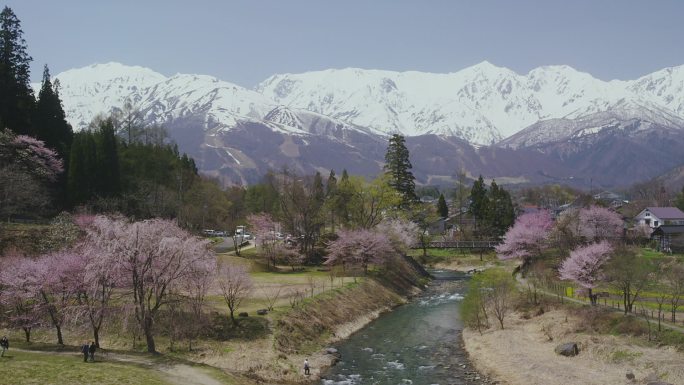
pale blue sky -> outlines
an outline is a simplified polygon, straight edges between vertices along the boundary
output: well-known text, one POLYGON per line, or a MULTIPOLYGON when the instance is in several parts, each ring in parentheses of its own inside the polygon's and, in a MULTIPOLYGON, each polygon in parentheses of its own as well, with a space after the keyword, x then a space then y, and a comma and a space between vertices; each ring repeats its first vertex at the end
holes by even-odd
POLYGON ((54 73, 99 62, 116 61, 126 64, 147 66, 168 76, 177 72, 209 74, 250 88, 273 73, 349 67, 440 72, 453 72, 484 60, 524 73, 539 65, 566 64, 605 80, 634 78, 665 67, 684 64, 684 1, 581 0, 419 1, 389 0, 268 0, 221 1, 83 0, 7 0, 0 5, 9 5, 20 18, 34 63, 32 77, 39 80, 43 64, 47 62, 54 73))

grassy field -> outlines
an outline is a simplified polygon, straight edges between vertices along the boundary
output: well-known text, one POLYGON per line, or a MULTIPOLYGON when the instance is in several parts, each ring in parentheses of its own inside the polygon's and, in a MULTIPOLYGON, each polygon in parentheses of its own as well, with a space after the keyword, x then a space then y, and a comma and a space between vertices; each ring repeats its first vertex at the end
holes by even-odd
MULTIPOLYGON (((277 266, 277 270, 269 269, 253 247, 242 251, 241 258, 230 252, 216 255, 220 262, 242 265, 249 269, 254 285, 252 291, 236 311, 250 314, 247 318, 238 317, 238 326, 233 325, 228 316, 228 309, 217 287, 211 288, 207 298, 207 311, 211 319, 211 329, 200 339, 192 342, 192 352, 188 348, 188 342, 183 340, 172 343, 170 336, 160 333, 155 336, 157 348, 162 354, 162 359, 139 353, 144 349, 144 341, 138 340, 134 348, 131 335, 120 330, 122 321, 114 317, 105 327, 101 336, 103 347, 110 350, 111 356, 102 355, 100 362, 85 365, 74 346, 61 349, 55 345, 55 332, 50 326, 33 330, 31 344, 22 343, 23 333, 19 330, 0 330, 0 334, 7 332, 12 343, 11 357, 0 360, 0 379, 12 379, 0 383, 23 384, 152 384, 179 383, 175 374, 165 369, 171 367, 191 367, 224 384, 246 383, 243 378, 229 376, 224 373, 256 374, 276 381, 297 378, 298 364, 305 356, 282 354, 274 348, 274 333, 283 318, 287 319, 295 304, 308 308, 314 303, 340 308, 332 298, 349 292, 366 281, 362 276, 354 277, 350 271, 335 270, 333 274, 320 267, 303 267, 277 266), (256 315, 256 310, 268 308, 271 304, 274 309, 263 316, 256 315), (125 362, 113 359, 114 355, 133 358, 125 362)), ((63 329, 66 344, 77 345, 91 337, 88 328, 68 328, 63 329)), ((456 254, 441 254, 445 260, 479 264, 479 255, 456 254)), ((327 322, 333 322, 329 311, 319 313, 319 319, 330 318, 327 322)), ((321 347, 314 343, 306 347, 309 354, 321 347)), ((494 259, 493 255, 485 255, 485 263, 494 259)), ((356 294, 348 302, 359 299, 362 295, 356 294)), ((321 334, 318 344, 326 338, 321 334)))
POLYGON ((66 354, 46 352, 30 352, 11 350, 4 357, 0 358, 0 377, 5 384, 38 384, 42 385, 55 384, 93 384, 108 385, 145 384, 154 385, 168 384, 161 373, 133 363, 111 362, 97 361, 93 363, 84 363, 80 354, 66 354))

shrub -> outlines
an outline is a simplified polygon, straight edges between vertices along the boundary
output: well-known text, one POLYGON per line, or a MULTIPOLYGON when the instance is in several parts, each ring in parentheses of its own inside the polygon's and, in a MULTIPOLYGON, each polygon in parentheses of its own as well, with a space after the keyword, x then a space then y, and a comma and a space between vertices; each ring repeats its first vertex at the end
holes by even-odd
POLYGON ((478 328, 478 330, 489 325, 488 319, 490 315, 495 317, 499 322, 501 328, 504 329, 504 319, 513 306, 516 295, 516 283, 512 275, 503 269, 493 268, 475 276, 471 281, 461 309, 464 321, 471 326, 478 328))

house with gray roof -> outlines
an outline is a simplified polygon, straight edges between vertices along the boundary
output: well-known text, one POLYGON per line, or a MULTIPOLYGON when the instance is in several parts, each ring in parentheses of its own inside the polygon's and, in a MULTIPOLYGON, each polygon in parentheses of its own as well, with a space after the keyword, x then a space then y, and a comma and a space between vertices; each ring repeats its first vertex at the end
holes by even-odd
POLYGON ((647 207, 638 214, 635 218, 635 225, 646 225, 654 229, 662 225, 684 225, 684 213, 678 207, 647 207))
POLYGON ((661 225, 653 231, 651 238, 656 241, 657 249, 664 252, 680 252, 684 251, 684 225, 661 225))

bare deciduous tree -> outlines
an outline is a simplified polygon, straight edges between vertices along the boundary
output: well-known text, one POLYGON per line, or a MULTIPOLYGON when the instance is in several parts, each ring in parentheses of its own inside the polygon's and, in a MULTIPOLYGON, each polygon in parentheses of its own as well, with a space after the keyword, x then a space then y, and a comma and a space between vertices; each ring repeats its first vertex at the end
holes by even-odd
POLYGON ((233 324, 237 324, 234 314, 242 302, 247 296, 251 290, 253 285, 252 281, 244 267, 237 265, 224 264, 219 266, 217 277, 217 281, 218 285, 230 312, 230 317, 233 324))

